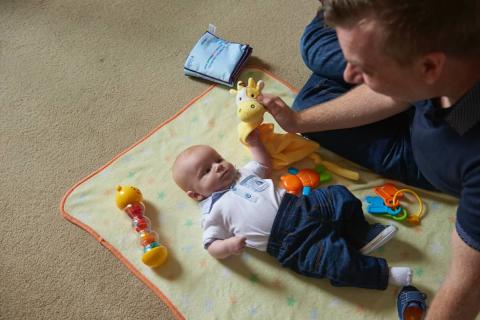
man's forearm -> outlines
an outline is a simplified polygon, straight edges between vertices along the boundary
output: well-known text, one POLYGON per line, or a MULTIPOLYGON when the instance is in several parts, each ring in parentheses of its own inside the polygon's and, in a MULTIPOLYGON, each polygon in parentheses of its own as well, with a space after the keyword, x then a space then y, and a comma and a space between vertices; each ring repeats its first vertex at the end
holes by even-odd
POLYGON ((466 245, 460 238, 454 229, 452 236, 452 262, 446 278, 435 298, 429 308, 427 314, 427 319, 432 320, 465 320, 474 319, 480 310, 479 302, 480 300, 480 288, 479 284, 480 278, 480 253, 466 245))
POLYGON ((298 132, 314 132, 355 127, 375 122, 389 117, 406 110, 411 106, 408 103, 396 101, 389 97, 374 92, 365 85, 360 85, 337 98, 313 107, 303 110, 297 114, 297 128, 298 132))

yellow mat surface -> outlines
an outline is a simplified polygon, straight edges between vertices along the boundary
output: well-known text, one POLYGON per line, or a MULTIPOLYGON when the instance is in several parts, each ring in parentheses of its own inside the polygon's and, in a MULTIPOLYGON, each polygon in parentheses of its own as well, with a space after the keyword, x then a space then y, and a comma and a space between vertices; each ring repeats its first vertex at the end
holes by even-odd
MULTIPOLYGON (((170 170, 176 153, 193 144, 210 144, 226 158, 240 167, 250 160, 250 155, 238 140, 236 127, 235 100, 225 87, 213 85, 183 108, 172 118, 155 129, 143 139, 117 156, 104 166, 79 182, 68 191, 61 203, 62 214, 67 219, 83 228, 108 249, 138 277, 166 302, 175 316, 180 319, 349 319, 396 319, 395 299, 397 288, 391 287, 384 291, 332 287, 327 280, 312 279, 300 276, 281 267, 268 254, 248 249, 240 256, 217 262, 202 246, 201 216, 197 205, 179 190, 172 180, 170 170), (137 233, 132 230, 130 218, 115 206, 115 188, 117 184, 137 186, 143 193, 146 204, 146 214, 152 222, 153 228, 160 236, 160 242, 167 246, 170 254, 166 264, 156 269, 150 269, 141 263, 142 247, 138 244, 137 233)), ((425 203, 427 212, 421 224, 415 227, 366 214, 368 220, 396 224, 400 229, 394 240, 372 254, 384 257, 391 266, 410 266, 414 271, 414 284, 428 293, 430 301, 445 275, 450 259, 449 238, 453 228, 457 203, 450 198, 416 189, 425 203)), ((373 187, 385 183, 382 179, 321 148, 320 154, 325 159, 360 172, 362 180, 354 182, 335 176, 332 182, 345 185, 362 200, 368 195, 374 195, 373 187)), ((239 78, 244 81, 251 77, 265 82, 264 92, 278 95, 289 104, 294 100, 295 89, 262 69, 248 67, 239 78)), ((307 160, 295 165, 300 168, 313 166, 307 160)), ((417 206, 413 201, 406 206, 415 211, 417 206)), ((267 114, 265 122, 274 122, 267 114)))

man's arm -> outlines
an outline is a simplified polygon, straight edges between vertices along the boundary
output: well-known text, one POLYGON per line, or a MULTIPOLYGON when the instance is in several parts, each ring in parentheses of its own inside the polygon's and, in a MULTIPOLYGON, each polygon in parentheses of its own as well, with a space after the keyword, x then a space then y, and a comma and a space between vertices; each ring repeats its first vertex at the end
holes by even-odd
POLYGON ((411 106, 408 103, 397 101, 388 96, 382 95, 373 91, 365 85, 359 85, 345 94, 335 99, 309 108, 297 113, 288 107, 280 98, 267 94, 259 96, 257 100, 264 105, 267 110, 275 119, 284 130, 288 132, 314 132, 355 127, 379 121, 406 110, 411 106))
POLYGON ((455 229, 452 234, 451 245, 452 243, 452 258, 449 270, 443 284, 439 290, 428 310, 427 319, 434 320, 442 319, 457 320, 463 320, 474 319, 480 310, 480 252, 475 250, 467 245, 459 236, 455 229))

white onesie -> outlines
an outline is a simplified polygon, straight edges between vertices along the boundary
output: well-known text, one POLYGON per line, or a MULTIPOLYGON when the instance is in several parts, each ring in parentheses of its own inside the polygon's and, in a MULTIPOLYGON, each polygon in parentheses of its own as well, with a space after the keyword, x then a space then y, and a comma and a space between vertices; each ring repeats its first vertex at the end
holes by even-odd
POLYGON ((246 245, 261 251, 266 251, 271 229, 282 198, 285 192, 283 188, 275 188, 272 180, 260 178, 265 175, 265 168, 257 162, 251 161, 244 167, 238 170, 240 176, 230 188, 222 191, 216 192, 200 203, 202 210, 203 244, 206 249, 213 241, 218 239, 223 240, 238 235, 247 236, 246 245))

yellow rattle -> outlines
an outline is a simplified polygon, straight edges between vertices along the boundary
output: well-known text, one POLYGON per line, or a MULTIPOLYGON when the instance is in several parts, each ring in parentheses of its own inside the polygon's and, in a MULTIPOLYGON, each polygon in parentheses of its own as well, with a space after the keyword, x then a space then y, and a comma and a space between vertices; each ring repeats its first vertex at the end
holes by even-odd
POLYGON ((145 210, 145 206, 143 202, 143 196, 140 190, 133 186, 120 186, 116 186, 116 194, 115 198, 117 207, 124 211, 131 218, 133 227, 138 234, 140 239, 140 243, 143 247, 144 253, 142 257, 142 262, 149 267, 157 267, 163 264, 166 260, 168 256, 168 252, 167 248, 159 243, 157 233, 151 230, 151 224, 149 219, 144 214, 145 210))

